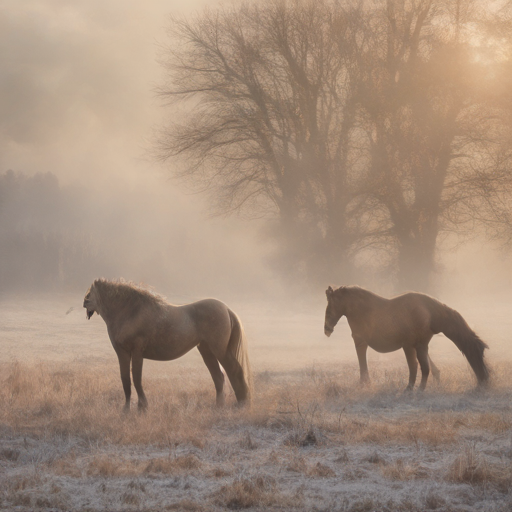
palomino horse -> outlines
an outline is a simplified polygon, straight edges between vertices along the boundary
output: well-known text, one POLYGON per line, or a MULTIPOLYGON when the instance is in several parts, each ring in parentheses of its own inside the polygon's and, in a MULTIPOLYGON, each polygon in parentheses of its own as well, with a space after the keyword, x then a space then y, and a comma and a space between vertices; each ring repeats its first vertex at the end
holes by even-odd
POLYGON ((224 375, 218 363, 225 369, 239 403, 249 402, 251 397, 251 377, 244 331, 237 315, 221 302, 215 299, 208 299, 181 306, 174 306, 155 294, 129 283, 99 279, 94 281, 84 298, 84 307, 89 320, 95 311, 104 319, 112 345, 118 357, 122 382, 126 400, 124 410, 129 411, 131 394, 130 361, 132 366, 133 383, 138 395, 138 408, 145 411, 147 402, 141 383, 143 358, 161 361, 173 360, 182 356, 193 348, 197 347, 213 379, 216 391, 216 403, 221 407, 224 403, 224 375))
POLYGON ((484 360, 484 349, 489 347, 471 329, 459 313, 431 297, 420 293, 407 293, 391 299, 386 299, 357 286, 342 286, 334 290, 329 286, 326 292, 328 304, 326 310, 324 332, 329 337, 340 318, 345 314, 352 332, 360 367, 360 377, 362 384, 369 381, 368 369, 366 359, 367 348, 371 347, 378 352, 385 353, 403 349, 409 366, 409 383, 406 390, 413 390, 417 374, 417 362, 419 362, 422 374, 420 390, 425 389, 430 369, 428 353, 428 345, 433 335, 441 332, 451 339, 467 359, 477 378, 480 386, 486 384, 489 378, 489 373, 484 360))

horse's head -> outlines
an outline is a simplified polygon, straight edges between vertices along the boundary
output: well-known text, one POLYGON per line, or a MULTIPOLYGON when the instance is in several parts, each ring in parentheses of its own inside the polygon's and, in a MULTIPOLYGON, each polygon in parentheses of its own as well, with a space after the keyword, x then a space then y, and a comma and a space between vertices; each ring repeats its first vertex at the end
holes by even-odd
POLYGON ((327 337, 330 337, 336 325, 341 317, 344 313, 344 303, 342 295, 343 287, 334 290, 330 285, 326 291, 327 301, 328 302, 325 315, 324 332, 327 337))
POLYGON ((90 287, 87 292, 84 298, 83 306, 86 310, 86 316, 89 320, 95 312, 99 314, 98 310, 99 304, 99 299, 97 287, 97 282, 95 281, 90 287))

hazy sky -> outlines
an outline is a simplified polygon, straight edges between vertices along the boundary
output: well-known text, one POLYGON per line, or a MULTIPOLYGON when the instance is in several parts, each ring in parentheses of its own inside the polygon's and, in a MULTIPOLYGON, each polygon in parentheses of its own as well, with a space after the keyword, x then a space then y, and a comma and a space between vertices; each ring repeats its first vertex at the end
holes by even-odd
MULTIPOLYGON (((218 274, 218 266, 202 267, 202 255, 205 251, 218 262, 227 256, 231 268, 239 265, 238 275, 244 274, 244 265, 252 270, 254 282, 262 282, 259 273, 264 267, 264 250, 253 226, 238 222, 206 219, 204 202, 201 197, 187 195, 177 183, 169 179, 166 170, 147 156, 153 131, 164 122, 165 112, 154 91, 164 75, 158 61, 159 45, 167 43, 166 32, 170 14, 190 13, 216 1, 138 0, 0 0, 0 173, 10 169, 30 173, 51 171, 58 176, 61 184, 81 183, 104 193, 117 194, 116 201, 124 194, 140 195, 132 219, 138 219, 137 229, 146 236, 138 244, 147 244, 152 234, 153 251, 161 250, 171 255, 171 266, 194 260, 197 279, 218 274), (172 259, 176 239, 183 239, 185 233, 193 255, 181 246, 179 260, 172 259), (137 216, 141 210, 148 215, 137 216)), ((461 267, 458 260, 450 266, 461 267)), ((145 276, 129 276, 136 280, 145 276)))
MULTIPOLYGON (((170 179, 165 169, 147 156, 153 131, 163 124, 165 111, 154 93, 163 76, 163 70, 157 61, 161 45, 167 43, 166 31, 170 14, 188 13, 216 2, 201 0, 174 1, 166 0, 0 0, 0 173, 10 169, 27 173, 54 172, 63 186, 78 183, 96 191, 100 200, 90 208, 103 208, 110 203, 112 211, 123 201, 133 204, 125 226, 116 226, 112 235, 119 247, 127 248, 132 237, 137 250, 120 252, 119 257, 140 261, 139 269, 125 277, 137 281, 146 279, 158 287, 151 275, 151 262, 163 253, 168 257, 167 267, 175 273, 186 264, 192 270, 197 293, 214 294, 227 269, 235 280, 247 277, 246 285, 261 281, 260 271, 264 268, 259 249, 260 242, 242 221, 207 219, 205 203, 200 196, 186 194, 181 186, 170 179), (196 282, 205 282, 204 291, 196 282)), ((186 287, 186 272, 181 285, 186 287)))
POLYGON ((197 0, 184 2, 155 0, 143 2, 135 0, 0 0, 0 59, 1 63, 0 94, 0 170, 11 168, 28 172, 53 171, 62 179, 89 180, 120 173, 126 175, 127 168, 139 167, 152 129, 160 120, 163 113, 153 91, 161 76, 161 69, 156 60, 159 44, 166 41, 165 30, 169 13, 190 12, 206 2, 197 0))

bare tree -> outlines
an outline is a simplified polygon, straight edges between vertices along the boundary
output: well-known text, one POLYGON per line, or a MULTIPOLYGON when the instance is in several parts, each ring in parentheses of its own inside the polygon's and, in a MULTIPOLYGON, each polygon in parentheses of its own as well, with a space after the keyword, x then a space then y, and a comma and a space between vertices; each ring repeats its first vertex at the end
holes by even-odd
POLYGON ((386 0, 369 12, 367 18, 368 45, 364 50, 365 74, 362 105, 368 117, 367 136, 370 161, 366 207, 369 211, 384 206, 384 214, 378 219, 383 229, 376 239, 389 250, 393 270, 401 289, 428 290, 435 267, 436 250, 440 233, 449 230, 459 232, 477 224, 490 229, 497 236, 497 226, 510 226, 512 179, 507 152, 498 142, 500 135, 500 113, 490 105, 488 91, 496 84, 482 83, 481 77, 486 71, 475 57, 474 26, 489 19, 477 3, 457 0, 428 0, 412 1, 386 0))
POLYGON ((495 144, 500 132, 500 107, 492 105, 481 82, 482 65, 474 57, 475 25, 488 19, 478 2, 457 0, 303 1, 272 0, 264 2, 249 2, 217 10, 206 10, 193 19, 173 19, 171 29, 172 42, 166 53, 167 81, 160 94, 175 106, 184 106, 183 122, 174 122, 161 135, 159 146, 162 160, 181 155, 186 163, 176 175, 211 194, 216 214, 239 212, 272 218, 273 234, 280 240, 286 268, 301 271, 311 280, 347 280, 362 254, 384 254, 401 288, 427 290, 434 267, 439 234, 444 230, 460 230, 474 222, 485 226, 510 225, 509 198, 511 187, 506 145, 495 144))
POLYGON ((193 108, 185 123, 172 125, 160 140, 161 157, 184 155, 189 159, 180 176, 211 192, 217 212, 224 213, 243 210, 251 215, 266 215, 275 219, 273 234, 282 240, 288 267, 303 268, 308 275, 317 274, 328 268, 334 277, 346 275, 350 266, 349 251, 360 232, 349 223, 349 206, 356 194, 352 176, 357 153, 351 144, 356 125, 358 83, 359 75, 350 61, 357 36, 354 21, 361 17, 357 8, 350 10, 334 9, 331 2, 321 0, 314 2, 291 2, 275 1, 204 12, 193 21, 173 19, 172 29, 173 43, 168 55, 169 82, 162 88, 161 94, 172 101, 188 100, 193 108))

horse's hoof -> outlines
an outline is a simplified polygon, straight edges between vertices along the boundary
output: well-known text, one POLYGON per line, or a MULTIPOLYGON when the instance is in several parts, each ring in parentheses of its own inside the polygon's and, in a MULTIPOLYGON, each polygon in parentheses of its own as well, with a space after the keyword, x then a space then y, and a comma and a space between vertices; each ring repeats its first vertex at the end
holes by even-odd
POLYGON ((490 383, 487 381, 483 382, 478 383, 474 390, 475 393, 478 394, 484 393, 489 390, 490 387, 490 383))
POLYGON ((245 400, 240 400, 235 403, 235 407, 238 409, 250 409, 251 405, 251 401, 247 399, 243 399, 245 400))

